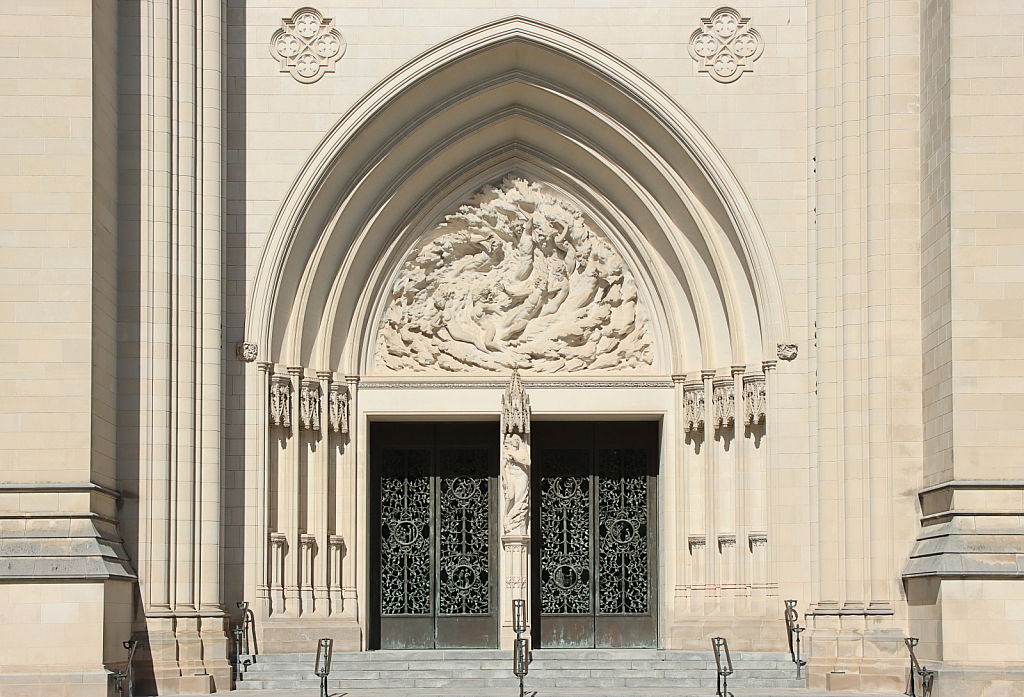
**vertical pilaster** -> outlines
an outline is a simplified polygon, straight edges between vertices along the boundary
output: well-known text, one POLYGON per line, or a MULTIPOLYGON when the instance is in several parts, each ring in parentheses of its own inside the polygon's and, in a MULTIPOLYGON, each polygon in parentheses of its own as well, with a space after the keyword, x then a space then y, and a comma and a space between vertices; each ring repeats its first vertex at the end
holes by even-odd
POLYGON ((364 500, 368 493, 367 467, 365 456, 359 457, 360 443, 364 453, 366 444, 362 432, 363 419, 359 411, 358 388, 360 379, 358 375, 349 375, 345 378, 349 395, 349 429, 348 440, 343 453, 343 470, 337 477, 343 505, 340 516, 344 526, 338 532, 346 539, 345 556, 353 561, 342 566, 343 594, 346 615, 351 608, 351 614, 362 626, 365 613, 360 612, 360 598, 365 602, 367 583, 365 576, 357 576, 356 569, 367 569, 369 563, 367 546, 359 543, 359 534, 367 529, 367 507, 357 505, 360 500, 364 500))
POLYGON ((289 436, 284 439, 285 446, 281 454, 280 470, 282 474, 281 499, 281 523, 278 529, 285 534, 288 545, 284 558, 284 580, 285 614, 290 617, 297 617, 300 610, 299 587, 301 569, 300 536, 301 487, 300 480, 301 416, 301 404, 300 393, 303 368, 292 366, 287 369, 290 393, 296 397, 289 401, 291 430, 289 436))

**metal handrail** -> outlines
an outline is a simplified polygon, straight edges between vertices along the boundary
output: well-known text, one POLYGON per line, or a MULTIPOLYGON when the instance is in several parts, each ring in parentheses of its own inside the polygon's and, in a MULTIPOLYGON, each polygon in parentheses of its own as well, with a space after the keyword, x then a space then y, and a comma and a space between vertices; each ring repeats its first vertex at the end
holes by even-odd
POLYGON ((731 657, 726 639, 722 637, 713 637, 712 643, 717 669, 717 689, 716 693, 717 697, 733 697, 727 690, 727 680, 728 676, 734 673, 731 657), (721 658, 721 650, 724 650, 727 665, 723 666, 721 658))
POLYGON ((129 651, 125 669, 123 672, 119 670, 115 677, 116 687, 119 697, 124 697, 123 689, 125 680, 127 680, 127 697, 134 697, 134 692, 133 687, 134 677, 133 660, 138 644, 138 640, 130 640, 123 642, 123 647, 129 651))
POLYGON ((331 668, 333 642, 333 638, 321 638, 318 643, 314 672, 321 680, 321 697, 328 697, 328 690, 327 683, 331 668))
POLYGON ((920 677, 922 697, 930 697, 936 672, 924 667, 917 658, 914 649, 919 644, 919 638, 909 637, 904 641, 909 651, 911 661, 909 678, 908 679, 908 688, 904 693, 910 697, 916 697, 915 682, 915 676, 920 677))
POLYGON ((798 623, 798 613, 796 609, 797 600, 785 600, 784 602, 786 607, 785 612, 785 620, 787 628, 788 642, 792 660, 796 662, 796 656, 794 650, 794 636, 793 627, 798 623))
POLYGON ((785 600, 785 620, 787 627, 788 642, 792 660, 795 664, 797 669, 796 678, 801 680, 801 668, 806 665, 806 661, 800 659, 800 635, 805 629, 798 624, 799 615, 796 609, 797 604, 797 600, 785 600))
POLYGON ((235 604, 242 612, 242 653, 253 658, 258 654, 258 643, 255 628, 255 617, 253 612, 249 607, 249 603, 245 601, 239 601, 235 604))

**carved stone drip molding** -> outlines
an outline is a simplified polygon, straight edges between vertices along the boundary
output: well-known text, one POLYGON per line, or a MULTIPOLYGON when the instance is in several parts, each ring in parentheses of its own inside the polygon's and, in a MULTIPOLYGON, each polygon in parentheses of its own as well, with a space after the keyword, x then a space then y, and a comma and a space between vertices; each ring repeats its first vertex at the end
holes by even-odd
POLYGON ((736 81, 745 72, 750 72, 754 69, 752 65, 761 55, 764 48, 764 42, 756 30, 748 26, 751 18, 742 18, 737 10, 730 7, 722 7, 715 10, 710 17, 702 19, 702 27, 692 33, 688 47, 691 56, 698 64, 698 71, 708 73, 712 78, 721 83, 730 83, 736 81))
POLYGON ((713 407, 714 429, 721 429, 735 426, 735 387, 732 380, 716 380, 713 389, 713 407))
POLYGON ((421 238, 405 260, 391 291, 390 304, 380 323, 376 351, 377 373, 427 373, 504 372, 513 367, 529 373, 572 373, 585 370, 651 372, 654 357, 646 310, 640 302, 636 282, 623 257, 580 209, 543 184, 508 176, 499 186, 486 188, 421 238))
POLYGON ((328 402, 329 402, 329 422, 331 431, 337 433, 345 434, 349 433, 349 409, 350 399, 347 387, 339 383, 332 383, 330 387, 328 402))
POLYGON ((291 427, 291 414, 292 410, 291 397, 291 380, 287 375, 275 374, 271 377, 269 413, 271 426, 291 427))
POLYGON ((684 431, 689 434, 704 430, 705 422, 705 396, 703 383, 691 383, 684 386, 683 402, 684 416, 684 431))
POLYGON ((344 38, 333 26, 333 19, 324 17, 317 9, 306 7, 298 9, 290 18, 282 18, 282 27, 273 34, 270 44, 271 55, 280 62, 280 72, 290 73, 295 80, 304 83, 312 83, 318 81, 326 72, 334 72, 336 62, 345 53, 346 43, 344 38))
POLYGON ((798 356, 798 345, 795 343, 781 343, 777 345, 777 355, 780 360, 787 361, 792 361, 798 356))
POLYGON ((691 554, 692 554, 695 548, 705 549, 706 545, 706 537, 703 535, 690 535, 688 538, 688 547, 691 554))
POLYGON ((746 376, 743 383, 744 397, 744 422, 747 426, 758 425, 764 425, 766 421, 766 383, 763 375, 746 376))
POLYGON ((320 431, 320 417, 321 395, 320 385, 318 381, 313 379, 303 379, 300 388, 300 411, 301 429, 306 430, 320 431))
POLYGON ((245 342, 236 344, 236 359, 243 362, 252 362, 256 360, 258 353, 258 347, 256 343, 245 342))

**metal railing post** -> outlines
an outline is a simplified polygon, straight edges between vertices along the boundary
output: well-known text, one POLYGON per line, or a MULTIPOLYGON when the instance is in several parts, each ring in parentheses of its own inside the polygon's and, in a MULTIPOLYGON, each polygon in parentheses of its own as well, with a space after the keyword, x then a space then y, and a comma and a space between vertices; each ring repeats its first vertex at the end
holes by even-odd
POLYGON ((796 655, 794 651, 794 637, 793 628, 796 624, 798 620, 798 614, 796 609, 797 600, 785 600, 784 602, 786 607, 784 615, 787 629, 789 648, 792 660, 796 662, 796 655))
POLYGON ((333 645, 333 638, 321 638, 318 643, 315 666, 315 673, 321 680, 321 697, 328 697, 328 687, 327 683, 331 668, 331 664, 333 645))
POLYGON ((520 697, 524 697, 524 677, 528 673, 529 655, 528 640, 521 636, 526 629, 525 599, 513 599, 513 628, 516 634, 513 659, 513 672, 519 679, 520 697))
POLYGON ((796 636, 795 647, 795 660, 797 672, 796 673, 796 678, 801 680, 801 669, 807 662, 800 659, 800 634, 806 629, 796 624, 793 628, 793 632, 796 636))
POLYGON ((728 692, 727 685, 727 677, 734 673, 731 657, 726 639, 722 637, 715 637, 711 639, 716 662, 718 679, 716 693, 717 697, 734 697, 728 692), (721 655, 721 650, 724 650, 726 662, 726 666, 723 666, 721 655))
POLYGON ((129 654, 124 672, 120 671, 115 675, 116 687, 119 697, 126 697, 123 691, 125 681, 127 681, 127 697, 134 697, 134 691, 133 686, 134 678, 133 661, 138 643, 137 639, 123 642, 124 648, 128 650, 129 654))
POLYGON ((911 661, 908 688, 905 694, 911 697, 916 697, 915 692, 915 678, 920 677, 921 681, 922 697, 930 697, 935 674, 935 672, 922 666, 917 658, 914 650, 919 642, 919 638, 909 637, 904 640, 909 652, 911 661))
POLYGON ((258 645, 255 630, 255 617, 247 601, 239 601, 235 604, 242 612, 242 655, 254 657, 258 654, 258 645))

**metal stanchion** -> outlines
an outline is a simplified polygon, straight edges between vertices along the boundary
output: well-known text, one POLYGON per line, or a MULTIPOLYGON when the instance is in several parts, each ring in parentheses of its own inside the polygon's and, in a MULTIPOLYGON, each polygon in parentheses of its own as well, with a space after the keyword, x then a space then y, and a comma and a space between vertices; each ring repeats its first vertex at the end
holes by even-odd
POLYGON ((245 601, 239 601, 235 604, 242 612, 242 654, 251 658, 258 654, 258 645, 255 630, 255 617, 253 612, 249 607, 249 603, 245 601))
POLYGON ((796 647, 795 656, 795 660, 797 671, 796 676, 797 680, 801 679, 801 670, 802 666, 806 665, 806 661, 801 660, 800 655, 800 635, 806 628, 794 624, 793 631, 796 637, 795 645, 796 647))
POLYGON ((528 674, 529 656, 528 639, 522 636, 526 629, 526 620, 525 599, 513 599, 513 628, 516 633, 513 661, 513 674, 519 677, 520 691, 520 697, 524 697, 524 677, 528 674))
POLYGON ((797 600, 785 600, 784 602, 786 607, 785 612, 785 620, 787 628, 788 642, 792 660, 796 662, 796 656, 794 650, 794 638, 793 627, 796 626, 798 619, 798 613, 796 609, 797 600))
POLYGON ((727 691, 727 677, 734 673, 731 657, 726 639, 722 637, 713 637, 712 642, 716 662, 718 679, 716 693, 717 697, 734 697, 727 691), (721 654, 724 651, 726 663, 723 666, 721 654))
POLYGON ((921 681, 922 697, 930 697, 930 696, 935 675, 935 671, 930 670, 922 666, 916 656, 914 649, 919 644, 919 638, 909 637, 904 640, 909 652, 911 661, 908 690, 904 693, 910 697, 915 697, 915 677, 920 677, 921 681))
POLYGON ((123 690, 125 681, 127 681, 127 697, 133 697, 134 693, 133 687, 134 677, 133 660, 139 641, 133 640, 123 642, 124 648, 128 650, 129 654, 124 672, 120 671, 115 675, 116 687, 119 697, 125 697, 123 690))
POLYGON ((321 680, 321 697, 328 697, 328 677, 330 673, 333 644, 333 638, 321 638, 318 643, 315 667, 315 673, 321 680))

